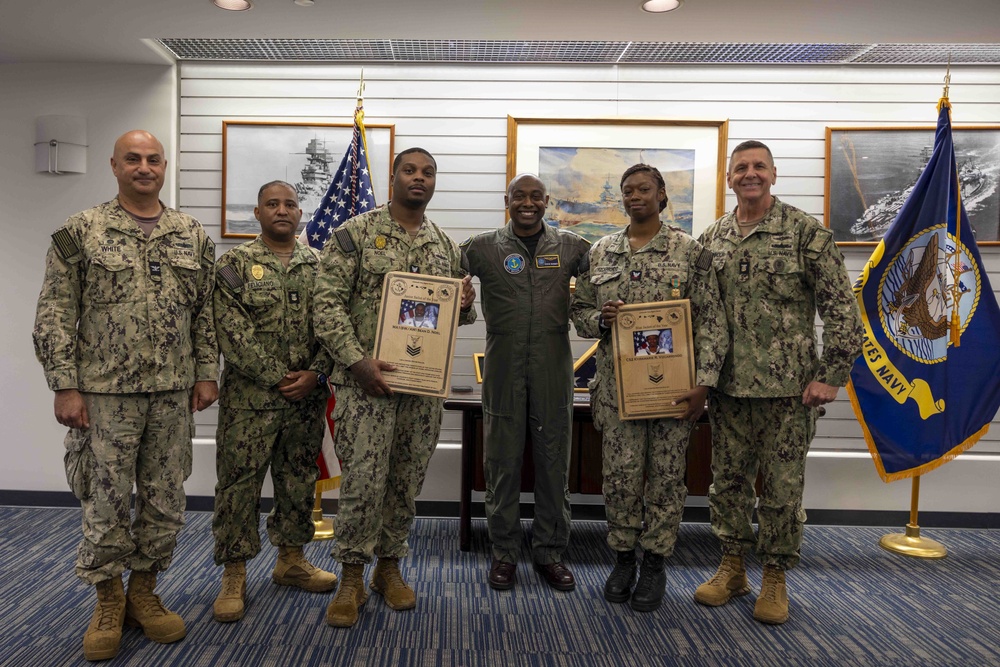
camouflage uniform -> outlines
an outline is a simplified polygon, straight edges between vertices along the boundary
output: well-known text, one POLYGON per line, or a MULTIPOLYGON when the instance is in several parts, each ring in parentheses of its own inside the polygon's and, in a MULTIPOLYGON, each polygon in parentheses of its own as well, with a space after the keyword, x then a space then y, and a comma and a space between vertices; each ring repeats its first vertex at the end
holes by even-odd
MULTIPOLYGON (((334 360, 330 376, 337 400, 334 411, 336 452, 342 461, 342 483, 335 526, 336 542, 333 555, 340 563, 370 563, 373 555, 394 559, 408 554, 407 536, 415 514, 415 503, 440 432, 443 404, 442 399, 396 393, 391 397, 369 397, 358 387, 349 367, 372 353, 380 311, 384 275, 392 270, 461 278, 466 274, 458 246, 436 225, 425 217, 418 235, 412 240, 384 206, 353 218, 337 229, 322 252, 315 298, 314 321, 315 333, 334 360)), ((475 309, 461 313, 461 325, 475 321, 475 309)))
POLYGON ((68 483, 83 505, 83 540, 78 548, 77 576, 92 584, 119 576, 124 569, 161 571, 167 569, 183 518, 185 500, 183 482, 190 473, 193 420, 190 408, 190 391, 196 381, 216 381, 218 370, 218 353, 213 323, 211 296, 215 247, 198 222, 189 216, 167 207, 148 239, 116 199, 71 217, 54 235, 46 260, 46 272, 38 303, 34 332, 35 348, 51 390, 77 389, 82 393, 90 415, 89 429, 71 429, 67 436, 65 461, 68 483), (137 486, 136 517, 129 532, 129 500, 133 483, 137 486))
POLYGON ((600 326, 600 306, 607 301, 620 300, 627 304, 690 299, 696 359, 696 385, 715 386, 729 340, 710 254, 682 230, 664 225, 642 249, 631 251, 626 229, 603 238, 591 250, 589 272, 579 277, 572 305, 573 321, 581 337, 602 337, 597 352, 597 370, 590 387, 595 427, 603 432, 603 491, 609 529, 608 544, 615 551, 629 551, 639 542, 645 552, 668 556, 672 554, 687 492, 685 484, 686 458, 692 423, 672 418, 621 421, 619 417, 611 334, 600 326))
POLYGON ((297 243, 287 269, 260 237, 226 252, 218 261, 214 305, 220 349, 225 358, 221 390, 217 446, 217 482, 213 526, 216 564, 248 560, 259 554, 258 516, 261 486, 269 465, 274 485, 274 507, 267 517, 268 536, 274 546, 301 546, 311 541, 314 530, 311 514, 318 470, 316 460, 324 435, 325 382, 300 401, 289 401, 276 386, 288 371, 308 370, 327 375, 333 362, 313 334, 311 316, 319 254, 308 246, 297 243))
POLYGON ((590 244, 580 236, 545 224, 533 258, 509 225, 474 237, 462 244, 472 275, 480 277, 483 309, 487 331, 483 392, 484 422, 484 470, 486 481, 486 516, 495 560, 516 563, 520 545, 520 478, 527 422, 530 422, 535 468, 535 513, 532 528, 533 560, 542 564, 561 562, 570 535, 570 506, 568 486, 573 402, 573 359, 569 341, 570 280, 585 266, 590 244), (506 268, 505 259, 518 255, 524 268, 506 268))
POLYGON ((713 482, 709 496, 714 532, 720 537, 726 554, 745 554, 755 547, 762 564, 789 570, 798 563, 805 512, 802 507, 805 459, 815 428, 816 410, 802 405, 802 393, 813 379, 834 386, 845 386, 853 363, 861 351, 861 322, 841 252, 833 242, 831 232, 807 214, 776 199, 763 221, 743 239, 739 236, 734 211, 724 216, 705 231, 700 240, 713 254, 732 340, 710 406, 713 440, 713 482), (751 522, 755 494, 753 485, 759 468, 763 476, 763 490, 758 509, 759 536, 755 538, 751 522), (824 323, 822 359, 817 355, 815 325, 817 310, 824 323))

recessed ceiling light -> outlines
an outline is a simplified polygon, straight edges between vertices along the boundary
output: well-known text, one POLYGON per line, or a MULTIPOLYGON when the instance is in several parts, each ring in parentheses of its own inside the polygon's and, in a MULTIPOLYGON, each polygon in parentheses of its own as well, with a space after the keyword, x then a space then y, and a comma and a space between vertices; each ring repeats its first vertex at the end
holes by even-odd
POLYGON ((251 9, 253 5, 249 0, 212 0, 214 5, 224 10, 237 11, 243 11, 251 9))
POLYGON ((645 0, 641 6, 642 10, 651 13, 659 13, 668 12, 677 9, 682 5, 684 0, 645 0))
POLYGON ((298 6, 307 7, 314 6, 316 0, 293 0, 294 4, 298 6))

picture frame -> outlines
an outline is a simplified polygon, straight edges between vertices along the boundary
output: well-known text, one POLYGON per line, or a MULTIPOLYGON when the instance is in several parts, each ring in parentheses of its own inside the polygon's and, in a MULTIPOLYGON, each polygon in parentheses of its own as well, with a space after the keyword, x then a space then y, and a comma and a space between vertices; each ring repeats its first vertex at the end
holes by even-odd
MULTIPOLYGON (((310 219, 325 193, 350 144, 353 134, 353 123, 314 123, 259 121, 227 121, 223 122, 222 208, 222 236, 226 238, 253 238, 259 233, 259 225, 253 215, 259 187, 268 181, 283 180, 296 187, 302 211, 301 230, 310 219)), ((369 167, 376 203, 381 205, 389 201, 395 129, 393 124, 365 123, 369 167)))
POLYGON ((485 359, 485 353, 473 353, 472 357, 474 366, 477 384, 482 384, 483 378, 485 359))
MULTIPOLYGON (((588 393, 588 382, 593 378, 596 371, 596 360, 594 356, 600 341, 598 340, 593 343, 579 358, 574 361, 573 369, 574 373, 574 393, 588 393)), ((482 384, 485 359, 485 353, 473 353, 472 357, 474 366, 477 384, 482 384)))
MULTIPOLYGON (((825 171, 824 224, 833 231, 835 241, 842 245, 872 246, 879 242, 907 197, 933 150, 935 126, 879 126, 875 127, 827 127, 825 137, 825 171)), ((953 126, 954 147, 962 185, 962 199, 979 245, 1000 245, 1000 191, 997 164, 1000 159, 1000 125, 953 126)))
POLYGON ((677 225, 695 237, 723 214, 728 130, 728 120, 518 118, 508 116, 507 141, 507 183, 518 173, 535 173, 546 185, 550 199, 546 215, 548 223, 571 229, 592 242, 627 225, 629 220, 621 204, 619 183, 622 172, 635 163, 645 162, 659 168, 667 186, 668 206, 661 216, 665 222, 677 225))

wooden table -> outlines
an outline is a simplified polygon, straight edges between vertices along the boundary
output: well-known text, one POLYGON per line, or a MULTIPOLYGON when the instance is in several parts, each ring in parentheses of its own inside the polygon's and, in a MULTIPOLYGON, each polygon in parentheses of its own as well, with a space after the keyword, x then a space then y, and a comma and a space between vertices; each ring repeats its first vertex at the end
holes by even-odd
MULTIPOLYGON (((483 473, 483 412, 480 394, 452 394, 445 402, 444 409, 462 411, 462 437, 460 515, 460 549, 469 552, 471 541, 471 495, 473 490, 485 492, 485 481, 483 473)), ((593 426, 589 395, 577 393, 574 400, 569 486, 570 493, 602 494, 602 470, 601 433, 593 426)), ((688 451, 688 466, 686 480, 689 495, 706 496, 711 482, 711 431, 705 417, 693 429, 688 451)), ((534 487, 534 468, 530 437, 527 433, 521 476, 521 492, 532 492, 534 487)))

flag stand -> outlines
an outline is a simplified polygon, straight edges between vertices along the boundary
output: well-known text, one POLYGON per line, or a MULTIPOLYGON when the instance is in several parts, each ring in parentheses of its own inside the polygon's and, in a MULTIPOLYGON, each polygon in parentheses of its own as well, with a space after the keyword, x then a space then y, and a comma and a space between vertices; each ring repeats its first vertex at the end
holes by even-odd
POLYGON ((314 508, 312 512, 312 518, 315 528, 313 541, 324 540, 328 540, 334 538, 334 529, 332 520, 323 518, 322 501, 322 492, 317 484, 314 508))
POLYGON ((905 534, 889 534, 882 537, 879 543, 881 547, 889 551, 912 557, 927 559, 937 559, 944 558, 947 554, 947 550, 944 545, 934 540, 920 536, 920 529, 917 523, 917 512, 919 496, 919 487, 920 475, 912 477, 910 521, 906 526, 905 534))

